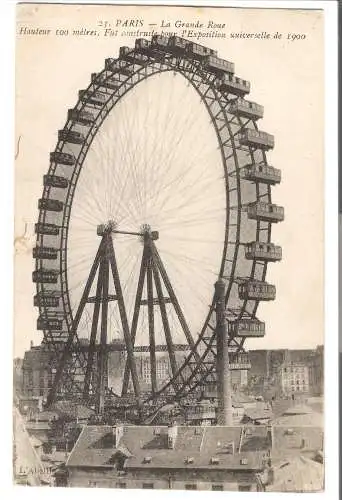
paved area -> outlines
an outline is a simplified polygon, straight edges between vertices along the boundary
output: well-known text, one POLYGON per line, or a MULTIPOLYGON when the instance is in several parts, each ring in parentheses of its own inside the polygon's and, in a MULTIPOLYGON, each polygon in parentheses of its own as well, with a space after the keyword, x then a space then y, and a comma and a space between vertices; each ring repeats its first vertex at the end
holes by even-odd
POLYGON ((14 462, 14 468, 15 482, 22 483, 26 483, 32 486, 37 486, 41 484, 39 476, 40 471, 42 471, 42 465, 40 459, 33 446, 26 430, 24 421, 17 408, 13 408, 14 432, 14 445, 15 449, 14 462))

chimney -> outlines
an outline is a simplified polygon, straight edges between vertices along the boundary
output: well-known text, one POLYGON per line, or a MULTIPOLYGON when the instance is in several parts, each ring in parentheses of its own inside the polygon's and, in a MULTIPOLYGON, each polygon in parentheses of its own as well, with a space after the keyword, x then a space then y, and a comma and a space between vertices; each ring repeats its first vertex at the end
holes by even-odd
POLYGON ((118 425, 113 428, 114 446, 116 448, 117 448, 123 436, 124 432, 124 428, 122 425, 118 425))
POLYGON ((267 485, 272 485, 274 482, 274 469, 273 467, 269 467, 267 470, 267 485))
POLYGON ((178 429, 177 425, 173 424, 171 424, 168 428, 168 435, 167 433, 168 441, 168 449, 174 449, 177 437, 178 429))
POLYGON ((38 411, 41 412, 43 411, 43 397, 40 396, 38 399, 38 411))
POLYGON ((34 346, 34 344, 32 340, 30 342, 30 348, 31 350, 34 346))
POLYGON ((274 441, 273 431, 273 427, 272 425, 268 425, 267 428, 267 437, 270 448, 271 449, 273 449, 274 441))

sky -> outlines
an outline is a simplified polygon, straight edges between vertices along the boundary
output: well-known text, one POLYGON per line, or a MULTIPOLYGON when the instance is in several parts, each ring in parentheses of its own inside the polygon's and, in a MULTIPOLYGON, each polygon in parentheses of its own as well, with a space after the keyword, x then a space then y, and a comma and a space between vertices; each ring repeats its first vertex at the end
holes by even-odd
MULTIPOLYGON (((251 81, 251 91, 249 99, 263 105, 265 112, 259 128, 275 135, 276 147, 268 156, 269 163, 282 170, 282 183, 273 190, 273 202, 285 207, 285 222, 274 226, 272 240, 283 247, 283 262, 268 266, 267 281, 277 286, 277 298, 275 302, 261 304, 258 310, 258 317, 266 322, 266 338, 248 341, 248 348, 314 348, 323 342, 324 335, 323 306, 323 139, 324 125, 323 74, 323 18, 321 12, 266 10, 225 9, 140 7, 138 14, 135 8, 47 5, 18 7, 18 26, 49 28, 54 32, 57 28, 70 29, 100 29, 100 23, 123 24, 125 18, 139 20, 160 26, 162 20, 189 22, 200 21, 205 25, 211 20, 226 26, 219 31, 226 33, 226 38, 205 39, 205 43, 218 51, 220 56, 234 62, 236 74, 251 81), (283 34, 281 39, 229 38, 232 32, 283 34), (290 33, 301 34, 300 39, 287 38, 290 33)), ((41 338, 35 327, 37 312, 32 304, 35 291, 31 278, 34 263, 31 255, 34 238, 31 232, 38 215, 37 201, 42 191, 42 176, 47 173, 49 152, 56 146, 57 130, 63 127, 67 110, 76 104, 78 90, 88 86, 91 72, 101 71, 106 57, 115 57, 121 45, 132 45, 134 37, 88 37, 19 35, 17 39, 16 72, 16 137, 18 153, 15 165, 15 298, 14 356, 22 356, 32 340, 36 345, 41 338), (24 233, 26 223, 28 230, 24 239, 20 238, 24 233)))

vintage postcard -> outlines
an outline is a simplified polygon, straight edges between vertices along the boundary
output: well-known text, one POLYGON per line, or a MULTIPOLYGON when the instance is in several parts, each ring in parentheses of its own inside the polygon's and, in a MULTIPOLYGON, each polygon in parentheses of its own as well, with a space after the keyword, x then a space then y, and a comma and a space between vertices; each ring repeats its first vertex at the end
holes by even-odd
POLYGON ((96 488, 223 491, 234 492, 323 492, 325 477, 324 404, 324 63, 324 10, 300 9, 18 3, 16 25, 15 277, 13 482, 17 485, 96 488))

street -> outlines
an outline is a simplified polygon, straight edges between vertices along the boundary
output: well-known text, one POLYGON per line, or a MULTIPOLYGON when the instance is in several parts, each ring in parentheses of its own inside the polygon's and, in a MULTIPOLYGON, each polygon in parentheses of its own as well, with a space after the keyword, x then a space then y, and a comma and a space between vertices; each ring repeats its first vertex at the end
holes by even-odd
POLYGON ((14 430, 15 455, 14 466, 15 481, 19 483, 25 481, 25 477, 27 477, 27 484, 33 486, 37 486, 41 484, 39 478, 39 471, 42 470, 42 465, 38 455, 33 447, 25 427, 24 421, 17 408, 13 408, 14 430))

